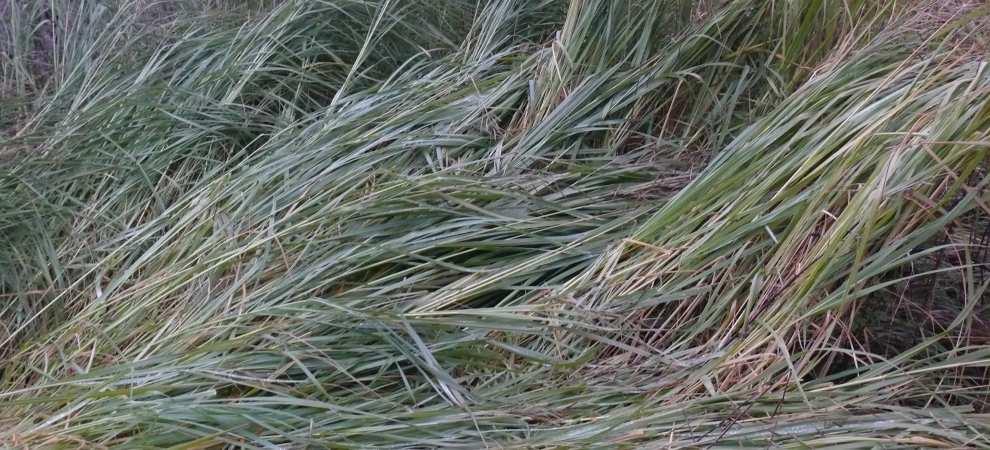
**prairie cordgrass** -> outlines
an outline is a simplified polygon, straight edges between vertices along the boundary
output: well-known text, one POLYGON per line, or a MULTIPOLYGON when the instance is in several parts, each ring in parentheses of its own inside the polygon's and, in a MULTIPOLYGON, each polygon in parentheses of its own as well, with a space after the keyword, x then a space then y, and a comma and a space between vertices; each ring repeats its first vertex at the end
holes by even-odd
POLYGON ((245 2, 54 1, 0 2, 0 446, 15 448, 338 448, 431 447, 724 448, 990 448, 990 71, 984 31, 990 9, 972 2, 569 0, 298 0, 245 2))

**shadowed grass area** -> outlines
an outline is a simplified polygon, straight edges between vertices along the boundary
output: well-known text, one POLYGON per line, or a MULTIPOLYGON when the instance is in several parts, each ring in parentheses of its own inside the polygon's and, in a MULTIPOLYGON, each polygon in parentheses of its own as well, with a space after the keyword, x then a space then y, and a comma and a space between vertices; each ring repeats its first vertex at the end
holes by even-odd
POLYGON ((135 2, 31 2, 3 7, 0 140, 0 444, 13 447, 236 448, 528 447, 765 448, 990 447, 990 286, 987 227, 990 214, 990 73, 982 33, 989 9, 964 2, 548 0, 327 0, 259 2, 238 10, 227 2, 135 2))

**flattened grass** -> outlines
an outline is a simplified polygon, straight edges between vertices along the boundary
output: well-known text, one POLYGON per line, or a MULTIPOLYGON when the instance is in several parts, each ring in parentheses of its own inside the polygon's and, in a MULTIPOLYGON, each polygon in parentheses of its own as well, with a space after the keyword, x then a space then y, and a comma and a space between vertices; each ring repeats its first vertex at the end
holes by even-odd
POLYGON ((987 224, 990 70, 966 34, 980 9, 922 22, 914 9, 872 2, 491 1, 286 1, 257 18, 200 17, 178 7, 163 41, 126 35, 139 24, 140 1, 112 6, 105 26, 73 42, 86 57, 62 63, 41 87, 20 76, 27 64, 0 73, 19 118, 0 146, 0 287, 0 444, 17 447, 542 447, 989 447, 990 345, 981 332, 987 324, 986 240, 975 239, 987 224), (912 282, 952 278, 959 288, 920 310, 938 317, 936 328, 899 318, 912 282), (902 342, 871 340, 882 325, 902 342), (957 254, 952 263, 930 263, 933 256, 957 254))

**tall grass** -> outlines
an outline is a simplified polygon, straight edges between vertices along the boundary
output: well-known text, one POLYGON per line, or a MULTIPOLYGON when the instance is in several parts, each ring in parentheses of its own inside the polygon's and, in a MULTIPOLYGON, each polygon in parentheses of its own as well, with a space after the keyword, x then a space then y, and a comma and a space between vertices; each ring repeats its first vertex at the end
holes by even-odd
POLYGON ((370 447, 835 447, 990 447, 990 327, 988 263, 990 72, 978 33, 987 9, 934 3, 731 1, 313 0, 260 3, 246 15, 222 3, 103 2, 99 20, 46 1, 12 6, 0 49, 5 131, 0 146, 0 442, 11 447, 237 448, 370 447), (24 43, 37 41, 36 12, 48 14, 57 45, 43 71, 24 43))

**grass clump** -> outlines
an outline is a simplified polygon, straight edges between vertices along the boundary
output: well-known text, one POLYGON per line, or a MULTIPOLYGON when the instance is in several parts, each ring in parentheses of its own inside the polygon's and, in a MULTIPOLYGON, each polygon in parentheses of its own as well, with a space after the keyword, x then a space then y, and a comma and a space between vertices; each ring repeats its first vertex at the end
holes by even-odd
POLYGON ((0 40, 3 135, 0 148, 0 444, 13 447, 235 448, 378 447, 990 447, 990 335, 988 263, 990 76, 980 32, 988 10, 968 3, 713 1, 330 0, 259 2, 246 13, 223 2, 135 2, 99 2, 99 10, 55 2, 4 5, 9 20, 0 40))

